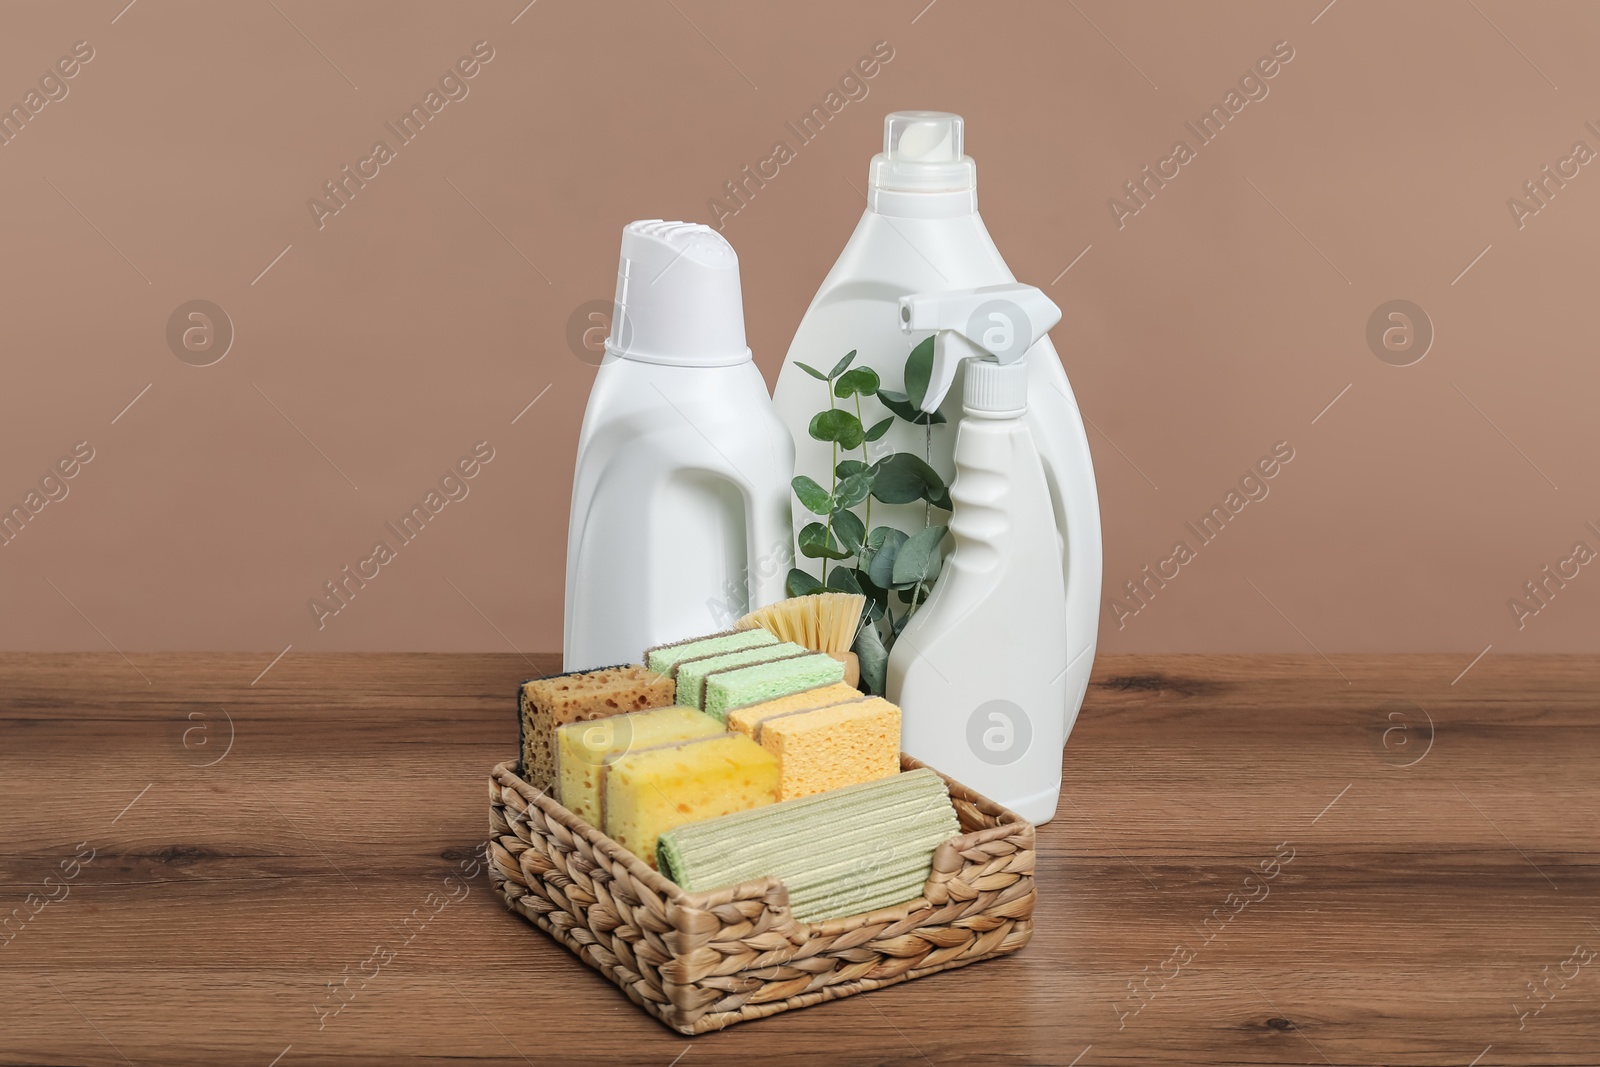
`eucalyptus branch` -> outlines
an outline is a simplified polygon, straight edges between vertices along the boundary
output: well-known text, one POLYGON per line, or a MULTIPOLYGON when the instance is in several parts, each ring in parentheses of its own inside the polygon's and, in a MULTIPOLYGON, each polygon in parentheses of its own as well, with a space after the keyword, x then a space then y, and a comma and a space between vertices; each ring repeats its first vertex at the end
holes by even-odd
POLYGON ((829 445, 830 469, 826 486, 806 475, 797 475, 791 483, 802 507, 816 517, 797 533, 800 555, 822 559, 821 581, 800 567, 791 569, 788 583, 792 596, 829 589, 830 577, 837 589, 867 591, 872 603, 871 613, 864 615, 858 638, 871 626, 872 639, 860 641, 864 678, 874 693, 882 690, 888 654, 905 623, 928 600, 943 558, 941 544, 946 527, 934 525, 933 504, 948 507, 948 485, 932 467, 932 424, 944 422, 943 415, 920 412, 932 366, 933 344, 931 337, 916 345, 906 359, 904 376, 907 392, 883 388, 878 372, 869 366, 851 368, 858 351, 847 352, 829 371, 799 362, 800 369, 825 384, 829 403, 809 420, 809 437, 829 445), (890 449, 874 464, 869 443, 882 439, 898 422, 924 429, 923 455, 919 457, 912 442, 906 450, 890 449), (924 502, 924 527, 909 534, 901 527, 901 508, 920 500, 924 502), (897 517, 888 524, 873 528, 873 500, 889 506, 897 517), (868 428, 862 394, 874 396, 883 410, 877 422, 868 428), (843 565, 830 572, 830 561, 843 565), (837 403, 854 396, 853 404, 837 403), (859 447, 861 460, 851 458, 859 447))
MULTIPOLYGON (((865 503, 865 515, 864 524, 869 533, 871 529, 871 495, 869 494, 865 503)), ((861 395, 858 391, 855 395, 857 420, 865 426, 861 404, 861 395)), ((867 442, 864 436, 861 448, 863 463, 870 466, 870 459, 868 453, 867 442)))
MULTIPOLYGON (((838 445, 836 441, 831 443, 830 482, 830 500, 837 492, 837 459, 838 445)), ((832 543, 833 508, 830 506, 825 524, 823 544, 826 546, 832 543)), ((833 383, 831 379, 824 382, 829 404, 829 411, 835 410, 833 387, 833 383)), ((822 584, 826 587, 828 575, 828 558, 825 554, 822 558, 822 584)))

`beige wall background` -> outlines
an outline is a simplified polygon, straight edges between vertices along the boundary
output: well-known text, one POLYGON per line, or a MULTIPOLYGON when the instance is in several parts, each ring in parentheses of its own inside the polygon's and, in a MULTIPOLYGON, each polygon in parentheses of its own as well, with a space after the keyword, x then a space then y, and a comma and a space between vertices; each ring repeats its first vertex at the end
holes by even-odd
POLYGON ((1600 152, 1600 6, 1487 0, 975 4, 954 0, 788 5, 697 0, 436 4, 101 0, 71 5, 9 3, 0 13, 0 103, 45 101, 0 151, 0 504, 50 499, 0 551, 0 648, 59 649, 313 651, 558 649, 571 463, 595 357, 567 338, 589 302, 611 298, 621 225, 644 216, 710 221, 724 182, 758 161, 880 41, 894 57, 723 229, 742 259, 750 343, 770 383, 806 305, 855 224, 886 111, 927 107, 965 114, 984 218, 1018 277, 1045 286, 1067 313, 1054 336, 1089 422, 1104 516, 1107 599, 1159 561, 1259 458, 1286 441, 1295 458, 1137 614, 1103 613, 1102 651, 1431 651, 1593 651, 1600 628, 1600 569, 1575 548, 1600 551, 1595 295, 1600 169, 1573 156, 1576 141, 1600 152), (492 456, 416 539, 320 631, 307 604, 477 445, 492 456), (168 342, 168 320, 196 299, 223 309, 233 338, 222 328, 184 362, 168 342), (318 219, 306 203, 384 140, 396 151, 338 212, 318 219), (1369 345, 1369 318, 1394 299, 1421 309, 1409 349, 1369 345), (1194 156, 1141 206, 1123 188, 1182 139, 1194 156), (456 94, 408 145, 386 130, 432 89, 456 94), (1233 89, 1244 103, 1210 144, 1187 130, 1233 89), (1293 55, 1268 81, 1239 83, 1274 46, 1293 55), (40 80, 76 45, 93 56, 62 81, 40 80), (77 447, 93 454, 67 481, 40 480, 77 447), (474 77, 439 84, 481 41, 474 77), (1544 581, 1544 600, 1510 606, 1530 581, 1544 581))

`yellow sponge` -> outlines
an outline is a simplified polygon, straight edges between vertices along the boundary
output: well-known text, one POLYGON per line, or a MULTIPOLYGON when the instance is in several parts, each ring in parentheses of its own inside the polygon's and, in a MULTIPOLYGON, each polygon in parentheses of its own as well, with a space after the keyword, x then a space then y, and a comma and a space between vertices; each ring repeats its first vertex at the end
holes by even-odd
POLYGON ((779 760, 781 771, 780 797, 785 801, 898 774, 902 715, 898 706, 882 698, 872 698, 772 716, 756 724, 755 739, 779 760))
POLYGON ((607 835, 655 868, 658 835, 680 825, 775 803, 779 800, 779 760, 746 736, 726 733, 719 736, 635 751, 619 763, 604 769, 604 829, 607 835))
POLYGON ((758 724, 772 716, 865 699, 860 692, 846 683, 840 682, 809 689, 743 708, 733 710, 728 713, 728 729, 755 738, 758 724))
POLYGON ((664 744, 723 734, 723 725, 697 709, 673 706, 564 725, 558 729, 556 739, 557 800, 596 828, 603 826, 601 784, 609 769, 626 760, 631 752, 664 744))

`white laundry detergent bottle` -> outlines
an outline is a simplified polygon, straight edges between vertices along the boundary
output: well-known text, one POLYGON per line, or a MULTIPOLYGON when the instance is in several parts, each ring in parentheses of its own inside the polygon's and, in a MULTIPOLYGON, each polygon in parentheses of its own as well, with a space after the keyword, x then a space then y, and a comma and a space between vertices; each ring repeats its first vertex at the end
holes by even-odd
POLYGON ((1012 284, 902 299, 902 328, 937 331, 930 377, 922 410, 936 411, 964 362, 963 416, 956 433, 949 530, 955 544, 927 601, 912 615, 890 652, 886 694, 903 707, 902 748, 1037 824, 1054 817, 1061 785, 1062 707, 1070 658, 1065 573, 1045 471, 1025 416, 1031 404, 1029 374, 1022 354, 1060 318, 1059 309, 1035 287, 1012 284))
POLYGON ((729 242, 705 225, 645 219, 624 228, 611 332, 589 397, 580 436, 570 515, 565 591, 564 668, 567 672, 638 661, 646 647, 726 628, 745 611, 781 599, 792 552, 789 500, 793 458, 791 435, 776 414, 745 338, 738 259, 729 242))
MULTIPOLYGON (((859 352, 854 365, 873 368, 885 388, 904 392, 903 370, 907 354, 929 331, 901 333, 898 300, 911 294, 970 289, 1016 282, 977 213, 976 165, 963 151, 963 119, 956 114, 914 111, 891 113, 886 117, 884 149, 869 164, 867 209, 799 325, 776 383, 773 400, 796 441, 796 473, 830 485, 831 446, 811 439, 806 428, 817 410, 818 384, 798 364, 828 369, 849 351, 859 352)), ((1060 359, 1047 336, 1041 336, 1020 361, 1027 373, 1029 402, 1023 420, 1037 449, 1043 470, 1065 573, 1068 669, 1063 679, 1061 741, 1069 734, 1087 687, 1097 636, 1102 565, 1100 520, 1093 467, 1081 416, 1060 359)), ((877 443, 875 456, 904 451, 924 456, 947 482, 954 476, 955 423, 963 410, 963 379, 958 375, 941 409, 947 424, 933 427, 930 447, 922 427, 898 420, 877 443)), ((921 504, 892 506, 873 502, 872 521, 914 533, 927 523, 921 504)), ((812 518, 795 502, 796 527, 812 518)), ((817 573, 817 560, 796 563, 817 573)))

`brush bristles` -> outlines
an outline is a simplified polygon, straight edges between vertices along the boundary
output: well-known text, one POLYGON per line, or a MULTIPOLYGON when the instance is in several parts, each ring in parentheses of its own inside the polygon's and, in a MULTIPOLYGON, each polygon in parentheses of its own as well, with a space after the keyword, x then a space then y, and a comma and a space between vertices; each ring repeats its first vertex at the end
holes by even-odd
POLYGON ((818 652, 847 653, 852 646, 866 601, 864 595, 835 592, 826 592, 787 599, 749 613, 736 622, 735 629, 745 630, 759 627, 765 629, 781 640, 795 643, 818 652))

